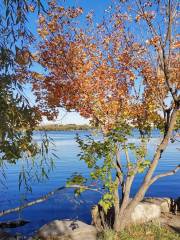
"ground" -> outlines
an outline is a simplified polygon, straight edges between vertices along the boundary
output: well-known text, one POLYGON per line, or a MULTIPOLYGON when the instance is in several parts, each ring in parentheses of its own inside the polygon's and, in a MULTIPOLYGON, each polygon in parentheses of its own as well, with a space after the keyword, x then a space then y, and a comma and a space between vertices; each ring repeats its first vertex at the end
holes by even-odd
POLYGON ((176 214, 178 215, 175 215, 171 213, 161 214, 160 222, 162 225, 163 226, 167 227, 168 229, 173 230, 178 233, 180 234, 180 212, 178 213, 176 214))
POLYGON ((129 228, 118 234, 111 230, 108 230, 99 236, 98 240, 180 240, 180 212, 176 215, 175 215, 171 213, 167 213, 161 215, 160 219, 158 219, 152 222, 145 224, 138 225, 129 227, 129 228))

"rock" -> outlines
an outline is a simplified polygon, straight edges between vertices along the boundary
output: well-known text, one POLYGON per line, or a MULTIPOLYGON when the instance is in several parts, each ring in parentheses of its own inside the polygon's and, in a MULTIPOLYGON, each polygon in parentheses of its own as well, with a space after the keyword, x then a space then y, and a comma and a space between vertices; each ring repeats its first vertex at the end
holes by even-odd
POLYGON ((26 225, 26 224, 30 222, 22 219, 19 220, 11 221, 4 222, 0 222, 0 228, 15 228, 26 225))
POLYGON ((178 197, 175 201, 177 207, 177 211, 180 211, 180 197, 178 197))
POLYGON ((6 232, 4 232, 0 230, 0 240, 16 240, 16 238, 12 235, 6 232))
POLYGON ((96 240, 97 232, 95 227, 87 224, 80 221, 74 221, 66 220, 62 221, 60 220, 56 220, 41 227, 37 233, 36 237, 37 237, 44 240, 70 240, 96 240))
MULTIPOLYGON (((129 224, 144 223, 159 218, 161 214, 161 208, 160 204, 150 203, 152 202, 148 202, 142 201, 144 202, 141 202, 136 206, 131 215, 131 220, 130 218, 129 224)), ((114 210, 113 208, 109 209, 107 214, 103 213, 103 210, 99 207, 101 206, 97 205, 93 207, 91 211, 93 221, 92 222, 92 223, 100 233, 105 225, 106 227, 106 225, 112 227, 112 226, 114 222, 114 216, 115 218, 114 210)), ((163 204, 162 205, 164 208, 163 204)))
POLYGON ((157 205, 152 203, 144 202, 140 202, 135 208, 131 215, 131 220, 133 224, 140 223, 144 223, 149 221, 155 219, 159 218, 161 214, 161 210, 160 206, 157 205))
MULTIPOLYGON (((144 223, 155 219, 159 219, 161 215, 161 213, 163 214, 173 212, 176 214, 177 211, 180 210, 180 198, 174 200, 170 198, 145 198, 143 201, 138 204, 134 210, 131 215, 131 218, 129 222, 130 224, 133 223, 133 224, 140 223, 144 223), (173 202, 175 202, 175 206, 173 207, 173 202), (174 212, 172 208, 175 208, 174 212)), ((102 230, 104 225, 107 224, 109 227, 109 222, 113 223, 114 221, 114 216, 113 209, 110 209, 107 214, 102 215, 103 212, 97 204, 96 206, 94 206, 91 212, 93 221, 92 220, 92 224, 96 226, 97 230, 100 231, 102 230)))
POLYGON ((144 202, 156 204, 156 205, 160 206, 161 210, 161 213, 169 213, 171 210, 172 205, 171 207, 172 199, 170 198, 146 198, 145 197, 144 202))

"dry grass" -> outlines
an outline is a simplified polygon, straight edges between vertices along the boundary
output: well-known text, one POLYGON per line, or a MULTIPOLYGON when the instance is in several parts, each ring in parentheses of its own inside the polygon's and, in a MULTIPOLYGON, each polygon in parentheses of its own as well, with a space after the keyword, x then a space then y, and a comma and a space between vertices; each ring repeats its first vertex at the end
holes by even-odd
POLYGON ((152 224, 147 224, 131 226, 131 227, 125 230, 120 233, 116 233, 111 230, 107 230, 102 233, 99 237, 98 240, 180 240, 180 235, 177 233, 173 232, 169 230, 164 227, 160 227, 159 225, 150 223, 152 224))

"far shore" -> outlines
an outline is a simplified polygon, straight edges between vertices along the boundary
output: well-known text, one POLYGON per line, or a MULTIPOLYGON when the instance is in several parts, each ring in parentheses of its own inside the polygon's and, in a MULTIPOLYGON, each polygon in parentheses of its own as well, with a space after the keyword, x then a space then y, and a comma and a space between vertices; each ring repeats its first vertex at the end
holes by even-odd
POLYGON ((91 126, 90 126, 86 124, 82 125, 70 124, 63 125, 59 124, 50 124, 46 125, 41 125, 39 126, 34 130, 39 131, 67 131, 82 130, 88 130, 92 129, 91 126))

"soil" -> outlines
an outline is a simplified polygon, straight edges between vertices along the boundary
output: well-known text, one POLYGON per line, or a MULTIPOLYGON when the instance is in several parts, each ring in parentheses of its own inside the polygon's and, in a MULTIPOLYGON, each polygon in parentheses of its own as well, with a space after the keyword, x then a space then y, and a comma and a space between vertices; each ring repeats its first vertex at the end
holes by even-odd
POLYGON ((176 232, 180 234, 180 213, 179 211, 176 215, 172 213, 166 213, 162 214, 160 218, 160 222, 162 225, 163 226, 164 226, 170 229, 175 231, 176 232))

